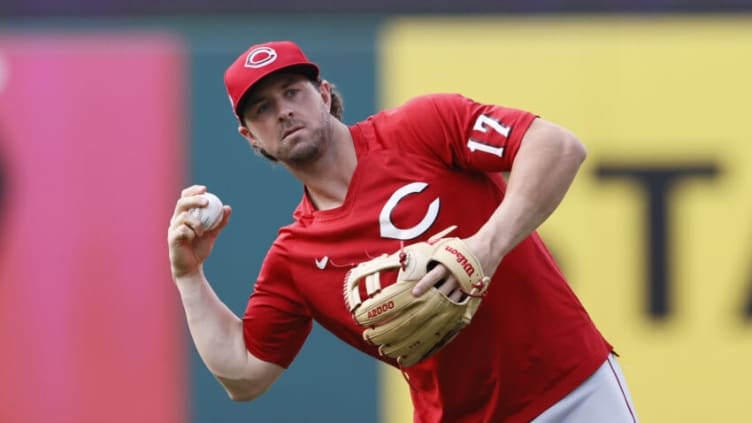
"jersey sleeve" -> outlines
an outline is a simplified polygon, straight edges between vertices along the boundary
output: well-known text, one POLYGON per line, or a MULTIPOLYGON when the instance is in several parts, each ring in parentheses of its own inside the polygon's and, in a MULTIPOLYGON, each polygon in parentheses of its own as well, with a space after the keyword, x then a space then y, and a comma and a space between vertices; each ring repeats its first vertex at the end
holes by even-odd
POLYGON ((406 121, 411 129, 411 142, 418 141, 416 146, 402 145, 406 148, 425 148, 449 165, 461 168, 488 172, 510 170, 515 157, 527 130, 537 116, 527 111, 495 105, 480 103, 458 94, 439 94, 415 98, 403 106, 406 121))
POLYGON ((244 339, 248 351, 261 360, 274 363, 284 368, 288 368, 302 347, 312 328, 312 318, 299 292, 295 287, 289 274, 285 258, 280 249, 275 244, 266 256, 252 294, 249 299, 243 319, 244 339))

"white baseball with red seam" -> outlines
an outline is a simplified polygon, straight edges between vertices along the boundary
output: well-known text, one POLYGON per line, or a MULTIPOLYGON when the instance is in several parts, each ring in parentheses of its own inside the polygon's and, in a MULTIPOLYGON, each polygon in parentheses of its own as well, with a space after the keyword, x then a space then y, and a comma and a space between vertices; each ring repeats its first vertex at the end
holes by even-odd
POLYGON ((222 220, 223 214, 223 204, 217 196, 211 193, 207 192, 199 195, 208 200, 208 204, 204 207, 193 208, 188 212, 198 218, 205 230, 211 230, 217 227, 222 220))

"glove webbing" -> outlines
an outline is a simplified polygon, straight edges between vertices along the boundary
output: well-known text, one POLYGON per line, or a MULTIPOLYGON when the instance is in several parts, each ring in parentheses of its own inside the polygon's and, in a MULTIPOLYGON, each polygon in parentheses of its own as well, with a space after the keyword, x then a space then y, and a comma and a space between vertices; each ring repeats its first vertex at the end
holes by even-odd
POLYGON ((384 254, 374 259, 359 264, 348 272, 345 278, 344 293, 348 308, 350 312, 354 311, 362 302, 359 290, 356 287, 365 276, 365 285, 367 297, 368 297, 381 290, 380 275, 380 271, 393 269, 401 266, 401 252, 389 255, 384 254))

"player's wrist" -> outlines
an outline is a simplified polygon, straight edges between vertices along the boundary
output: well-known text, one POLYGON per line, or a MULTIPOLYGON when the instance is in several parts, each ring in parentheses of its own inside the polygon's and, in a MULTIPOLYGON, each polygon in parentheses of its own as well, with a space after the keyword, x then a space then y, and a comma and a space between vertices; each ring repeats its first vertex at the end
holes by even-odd
POLYGON ((200 265, 192 269, 174 269, 173 267, 172 274, 174 283, 180 288, 186 286, 196 285, 196 284, 201 282, 204 278, 202 266, 200 265))

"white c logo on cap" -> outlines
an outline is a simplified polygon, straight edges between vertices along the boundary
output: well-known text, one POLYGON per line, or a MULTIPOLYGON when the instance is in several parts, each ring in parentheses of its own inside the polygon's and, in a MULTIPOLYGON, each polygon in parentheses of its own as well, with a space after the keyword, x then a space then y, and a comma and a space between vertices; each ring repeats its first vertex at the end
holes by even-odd
POLYGON ((250 52, 247 56, 245 63, 245 67, 254 68, 260 68, 272 63, 276 60, 278 56, 275 50, 269 47, 258 47, 250 52))

